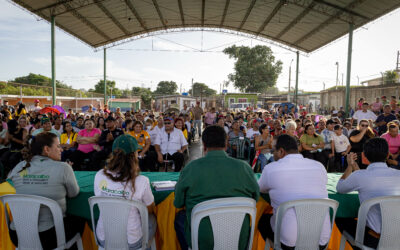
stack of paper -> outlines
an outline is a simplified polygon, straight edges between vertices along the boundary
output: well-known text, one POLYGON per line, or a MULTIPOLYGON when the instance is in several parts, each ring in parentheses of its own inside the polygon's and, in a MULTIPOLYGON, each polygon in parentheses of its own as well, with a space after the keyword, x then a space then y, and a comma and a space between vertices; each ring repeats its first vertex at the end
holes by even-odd
POLYGON ((174 190, 177 182, 175 181, 154 181, 156 182, 152 182, 152 185, 156 191, 167 191, 174 190))

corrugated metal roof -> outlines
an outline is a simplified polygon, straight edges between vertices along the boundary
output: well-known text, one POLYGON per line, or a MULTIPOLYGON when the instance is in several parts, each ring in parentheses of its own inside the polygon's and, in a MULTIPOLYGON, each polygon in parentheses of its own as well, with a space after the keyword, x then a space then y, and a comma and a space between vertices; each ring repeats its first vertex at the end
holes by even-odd
POLYGON ((345 35, 348 31, 349 23, 354 23, 354 27, 357 28, 371 21, 400 7, 400 0, 254 0, 39 0, 11 0, 17 4, 46 20, 50 21, 52 15, 56 17, 56 25, 60 28, 95 48, 106 46, 125 39, 156 31, 181 28, 215 28, 227 29, 251 34, 262 38, 266 38, 306 52, 311 52, 345 35))

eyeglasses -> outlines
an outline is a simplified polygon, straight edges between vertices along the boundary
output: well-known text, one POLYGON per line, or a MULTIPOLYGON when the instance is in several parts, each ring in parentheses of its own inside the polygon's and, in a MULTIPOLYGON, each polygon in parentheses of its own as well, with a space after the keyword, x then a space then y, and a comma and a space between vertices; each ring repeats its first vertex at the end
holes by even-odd
POLYGON ((170 122, 164 122, 165 125, 170 125, 172 123, 170 122))

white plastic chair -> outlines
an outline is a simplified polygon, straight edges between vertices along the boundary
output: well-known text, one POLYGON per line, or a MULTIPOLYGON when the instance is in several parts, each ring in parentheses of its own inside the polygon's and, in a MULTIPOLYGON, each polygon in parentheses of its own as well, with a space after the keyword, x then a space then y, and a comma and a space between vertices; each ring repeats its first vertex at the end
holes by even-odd
POLYGON ((9 195, 0 196, 0 201, 4 204, 7 227, 10 223, 9 215, 6 207, 6 203, 9 206, 17 234, 18 240, 18 249, 43 249, 39 238, 38 223, 39 211, 41 206, 45 206, 49 208, 53 216, 54 225, 57 239, 57 249, 69 249, 75 242, 77 245, 79 250, 83 250, 83 247, 81 237, 78 232, 70 241, 66 242, 64 227, 62 210, 56 201, 41 196, 17 194, 11 194, 9 195))
POLYGON ((367 220, 367 215, 372 206, 379 205, 381 210, 382 225, 381 226, 381 233, 378 248, 376 249, 383 250, 387 250, 400 249, 400 215, 399 211, 400 205, 400 196, 387 196, 383 197, 379 197, 367 200, 362 203, 359 209, 358 215, 356 235, 354 239, 350 234, 345 231, 343 232, 340 245, 340 249, 344 249, 347 240, 351 245, 356 246, 362 249, 373 249, 368 247, 363 244, 364 240, 365 229, 367 220))
MULTIPOLYGON (((91 217, 95 239, 99 249, 116 250, 129 249, 127 235, 127 229, 129 213, 133 207, 137 208, 141 217, 142 233, 142 249, 146 249, 148 246, 148 233, 149 235, 148 226, 148 211, 146 206, 139 201, 129 200, 117 197, 98 197, 94 196, 89 198, 91 217), (104 248, 100 246, 97 237, 93 209, 96 204, 98 205, 103 222, 105 235, 105 244, 104 248)), ((151 242, 151 248, 156 250, 154 237, 151 242)))
POLYGON ((208 216, 211 222, 214 239, 214 250, 227 249, 239 249, 239 239, 242 226, 245 217, 248 213, 251 218, 251 232, 247 249, 251 249, 254 235, 254 231, 256 214, 256 202, 254 199, 241 197, 234 197, 230 198, 224 198, 209 200, 198 204, 193 208, 191 216, 191 230, 192 250, 198 250, 198 233, 201 220, 208 216))
POLYGON ((330 211, 330 207, 333 211, 333 216, 331 216, 331 232, 339 203, 337 201, 329 199, 303 199, 301 200, 296 200, 283 203, 279 206, 276 215, 274 235, 274 240, 272 243, 270 238, 266 240, 265 250, 269 250, 271 245, 273 245, 275 249, 281 249, 281 244, 280 235, 283 217, 289 208, 294 208, 295 210, 297 221, 297 239, 295 249, 298 250, 313 250, 319 249, 319 242, 326 216, 330 211))

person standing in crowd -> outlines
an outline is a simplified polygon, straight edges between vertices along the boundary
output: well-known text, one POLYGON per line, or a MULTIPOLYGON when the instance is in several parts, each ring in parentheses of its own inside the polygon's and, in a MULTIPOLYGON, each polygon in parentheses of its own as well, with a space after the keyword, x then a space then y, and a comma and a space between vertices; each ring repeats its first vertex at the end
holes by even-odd
POLYGON ((184 115, 189 114, 189 112, 188 108, 186 104, 184 104, 183 109, 179 112, 184 115))
POLYGON ((55 134, 60 140, 60 133, 56 130, 52 128, 52 126, 51 122, 49 118, 44 116, 41 120, 41 124, 42 128, 38 129, 35 130, 32 134, 32 136, 36 136, 41 133, 44 132, 49 132, 55 134))
POLYGON ((374 123, 377 118, 377 116, 370 110, 369 109, 369 104, 365 102, 364 104, 363 102, 362 108, 361 110, 357 110, 354 114, 352 118, 353 118, 352 121, 353 124, 353 120, 357 120, 357 123, 359 123, 359 121, 364 119, 368 120, 372 120, 374 123))
MULTIPOLYGON (((267 165, 264 169, 258 182, 261 193, 269 193, 273 210, 273 214, 263 214, 260 219, 258 224, 258 228, 263 238, 274 239, 276 213, 278 208, 282 203, 294 200, 303 199, 321 199, 328 198, 328 193, 326 188, 327 180, 327 173, 324 166, 319 162, 305 158, 299 153, 296 141, 292 136, 286 135, 282 135, 278 137, 274 150, 274 157, 275 161, 267 165), (291 179, 290 185, 282 185, 291 179)), ((282 249, 294 249, 297 238, 297 222, 294 208, 290 208, 284 216, 281 231, 281 245, 282 249)), ((324 250, 330 238, 331 229, 331 225, 328 212, 322 226, 322 231, 319 242, 320 248, 324 250)))
MULTIPOLYGON (((148 237, 149 242, 155 235, 157 225, 154 213, 155 209, 154 197, 151 190, 150 183, 148 178, 140 174, 138 158, 137 152, 140 147, 135 138, 129 135, 122 135, 115 139, 112 145, 112 154, 109 159, 107 165, 102 169, 97 172, 94 182, 94 190, 95 196, 103 196, 108 197, 110 196, 139 201, 143 203, 147 206, 148 216, 148 227, 149 233, 148 237), (103 183, 107 183, 107 188, 103 189, 103 183)), ((129 249, 137 249, 142 248, 142 239, 143 235, 141 227, 141 219, 136 208, 132 208, 128 218, 126 218, 128 222, 127 227, 127 237, 129 249)), ((100 212, 96 233, 101 247, 105 247, 105 226, 103 222, 103 216, 100 212)))
POLYGON ((164 120, 165 129, 161 130, 156 139, 155 147, 157 154, 158 162, 162 164, 166 160, 172 160, 175 165, 175 172, 179 172, 182 168, 184 164, 184 157, 183 152, 188 148, 188 143, 185 138, 182 131, 175 128, 174 125, 174 120, 167 116, 164 120))
POLYGON ((386 96, 382 96, 381 98, 382 102, 382 105, 385 106, 386 104, 390 104, 389 103, 386 96))
POLYGON ((387 130, 388 129, 387 124, 392 121, 397 119, 395 115, 391 113, 391 109, 390 105, 386 104, 383 109, 383 113, 378 116, 375 122, 375 123, 378 127, 378 131, 379 135, 380 135, 384 134, 387 130))
POLYGON ((213 106, 210 111, 206 113, 204 120, 205 127, 207 127, 215 124, 216 116, 215 109, 213 106))
MULTIPOLYGON (((66 241, 71 240, 78 232, 82 236, 85 224, 85 220, 81 218, 66 214, 67 206, 66 201, 66 197, 76 197, 79 193, 79 188, 73 171, 70 165, 64 162, 60 162, 62 150, 57 135, 50 133, 42 133, 31 139, 30 143, 24 150, 24 161, 19 163, 10 173, 7 177, 12 181, 17 194, 37 195, 45 197, 56 201, 61 208, 63 215, 63 221, 66 241)), ((53 249, 57 247, 56 232, 53 220, 53 216, 48 208, 41 207, 39 212, 38 227, 39 236, 43 249, 53 249)), ((9 232, 11 240, 14 245, 18 247, 18 239, 15 225, 11 223, 9 232)))
POLYGON ((156 170, 155 166, 156 166, 155 158, 157 157, 153 154, 154 152, 149 151, 151 144, 151 138, 148 132, 143 129, 143 124, 139 121, 135 121, 133 124, 133 130, 127 133, 130 135, 134 137, 138 143, 140 147, 138 150, 139 166, 141 171, 154 171, 156 170))
POLYGON ((36 99, 34 102, 33 112, 34 111, 35 112, 39 112, 42 108, 40 105, 40 100, 36 99))
MULTIPOLYGON (((2 122, 0 122, 0 159, 3 154, 9 150, 8 146, 7 129, 4 128, 2 122)), ((1 179, 1 175, 0 177, 1 179)))
POLYGON ((394 122, 390 122, 387 124, 388 130, 389 131, 381 136, 381 137, 385 139, 387 142, 389 146, 389 157, 387 161, 388 165, 396 169, 400 169, 400 143, 399 126, 394 122))
POLYGON ((94 127, 94 121, 91 119, 87 119, 84 123, 85 129, 79 131, 77 139, 78 147, 76 151, 71 155, 71 161, 73 162, 73 166, 74 170, 81 170, 82 164, 85 159, 91 159, 93 154, 96 152, 95 147, 98 143, 101 132, 100 130, 94 127))
POLYGON ((9 142, 9 150, 2 155, 1 162, 3 165, 5 171, 3 172, 6 174, 19 163, 22 159, 22 155, 21 151, 24 147, 24 143, 27 137, 27 130, 20 126, 17 120, 10 120, 8 123, 7 142, 9 142))
POLYGON ((383 107, 382 103, 380 103, 380 100, 378 96, 375 101, 375 102, 372 103, 370 109, 371 107, 372 113, 373 111, 376 115, 380 115, 379 114, 381 111, 383 107))
POLYGON ((346 155, 350 152, 351 148, 350 142, 349 141, 347 137, 343 133, 343 129, 342 125, 338 124, 337 123, 334 127, 334 133, 332 136, 332 138, 334 146, 332 152, 334 152, 334 165, 336 169, 334 169, 341 172, 344 171, 347 167, 346 155))
MULTIPOLYGON (((200 106, 200 102, 196 102, 196 105, 192 110, 194 117, 194 128, 196 129, 199 136, 200 137, 201 137, 202 131, 202 120, 203 110, 200 106)), ((194 134, 193 136, 195 136, 194 134)))
POLYGON ((95 115, 95 111, 93 110, 93 106, 94 105, 90 104, 88 110, 86 111, 84 116, 87 117, 91 118, 91 117, 95 115))
POLYGON ((255 155, 255 138, 260 135, 259 128, 261 124, 261 121, 257 119, 251 120, 251 118, 250 117, 249 124, 251 125, 247 131, 246 136, 250 141, 251 145, 250 143, 250 164, 252 163, 255 155))
POLYGON ((390 105, 393 113, 394 111, 395 113, 395 111, 397 107, 397 103, 396 96, 391 96, 390 105))
POLYGON ((27 112, 25 108, 25 104, 21 103, 23 102, 18 102, 17 107, 17 108, 14 115, 15 117, 15 119, 17 119, 22 116, 24 116, 28 113, 27 112))
POLYGON ((303 150, 302 153, 305 158, 316 160, 323 164, 325 163, 325 158, 323 152, 322 152, 325 146, 324 141, 324 140, 321 136, 315 133, 315 130, 313 125, 308 123, 305 127, 305 132, 301 138, 300 139, 301 145, 303 150))
MULTIPOLYGON (((204 130, 202 138, 205 156, 191 162, 183 169, 175 188, 175 195, 174 204, 176 208, 184 208, 175 216, 175 230, 182 250, 187 250, 191 245, 191 215, 193 207, 197 204, 212 199, 230 197, 247 197, 252 198, 257 201, 259 197, 259 189, 255 178, 251 168, 246 162, 231 158, 225 153, 227 137, 224 129, 218 126, 209 126, 204 130)), ((213 237, 209 219, 205 218, 206 223, 201 223, 199 231, 199 249, 213 249, 213 237)), ((239 249, 246 249, 248 244, 249 226, 250 221, 247 216, 244 221, 245 226, 239 238, 239 249)))
POLYGON ((101 136, 100 134, 98 145, 94 145, 94 149, 96 150, 91 158, 92 160, 92 170, 96 171, 100 169, 104 166, 104 162, 108 157, 112 151, 112 146, 115 139, 124 134, 124 132, 120 129, 116 127, 115 120, 113 117, 108 117, 105 123, 106 123, 106 129, 102 131, 101 132, 101 136))
POLYGON ((97 128, 101 130, 102 131, 106 129, 105 119, 104 118, 100 116, 100 117, 97 118, 96 127, 97 128))
POLYGON ((362 157, 361 153, 363 152, 363 148, 365 144, 370 138, 374 138, 375 136, 374 132, 372 130, 369 126, 369 124, 368 120, 362 119, 359 123, 357 129, 353 130, 350 135, 349 138, 351 146, 351 152, 353 152, 357 154, 357 162, 359 166, 363 169, 364 169, 368 166, 362 162, 362 157))
MULTIPOLYGON (((336 188, 338 193, 347 193, 357 191, 360 203, 373 198, 397 195, 400 193, 400 171, 388 167, 386 161, 389 155, 389 146, 385 139, 381 138, 373 138, 365 143, 362 153, 369 162, 367 169, 361 171, 356 161, 357 155, 351 152, 347 158, 348 166, 337 184, 336 188)), ((363 245, 375 249, 378 247, 380 237, 382 220, 381 210, 379 206, 373 206, 368 213, 363 245)), ((335 222, 341 232, 345 231, 354 237, 356 232, 357 222, 354 218, 336 218, 335 222)))
POLYGON ((60 146, 61 146, 63 150, 62 155, 62 161, 64 161, 68 160, 71 154, 75 151, 77 143, 76 141, 77 139, 77 133, 73 131, 72 124, 68 121, 67 120, 64 124, 64 133, 61 134, 60 146))
POLYGON ((364 98, 360 98, 357 104, 357 111, 360 110, 362 110, 362 107, 365 101, 365 99, 364 98))
POLYGON ((261 172, 268 163, 273 161, 273 158, 271 152, 273 141, 273 137, 269 132, 268 126, 266 124, 262 124, 259 128, 259 131, 260 135, 255 137, 255 151, 260 151, 258 158, 259 163, 260 161, 260 166, 261 170, 261 172))

